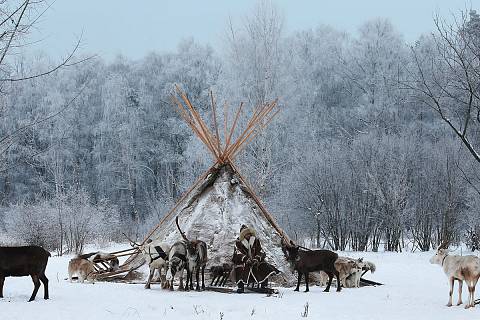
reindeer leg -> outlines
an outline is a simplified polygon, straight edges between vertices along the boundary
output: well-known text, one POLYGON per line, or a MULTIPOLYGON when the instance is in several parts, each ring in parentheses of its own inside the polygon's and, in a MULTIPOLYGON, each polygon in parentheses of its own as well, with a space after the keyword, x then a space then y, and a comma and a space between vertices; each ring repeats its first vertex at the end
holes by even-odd
MULTIPOLYGON (((472 301, 472 291, 474 290, 474 286, 472 289, 471 283, 470 281, 466 281, 468 288, 469 293, 468 300, 467 304, 465 305, 465 309, 469 309, 467 308, 471 307, 472 301)), ((474 302, 473 303, 474 305, 474 302)))
POLYGON ((471 307, 473 307, 474 309, 475 305, 475 291, 476 285, 478 281, 479 278, 478 277, 476 278, 472 281, 473 283, 472 288, 474 289, 472 290, 471 307))
POLYGON ((196 291, 200 291, 199 280, 199 275, 200 269, 198 265, 195 267, 196 281, 196 291))
POLYGON ((335 291, 340 292, 342 287, 340 279, 340 275, 338 271, 335 271, 335 275, 337 282, 337 290, 335 291))
POLYGON ((205 265, 203 265, 202 268, 201 272, 202 278, 202 289, 204 292, 205 288, 205 281, 204 277, 205 269, 205 265))
POLYGON ((49 299, 49 295, 48 284, 49 280, 48 279, 44 273, 42 273, 41 277, 40 275, 40 280, 43 284, 44 288, 44 298, 45 300, 49 299))
POLYGON ((459 286, 458 293, 458 299, 457 306, 461 305, 463 303, 462 300, 462 290, 463 282, 462 280, 458 280, 458 288, 459 286))
POLYGON ((327 274, 329 278, 327 285, 327 286, 324 290, 324 292, 329 292, 330 288, 333 278, 333 273, 330 272, 328 273, 327 274))
POLYGON ((189 285, 189 284, 191 281, 191 272, 188 267, 186 270, 187 271, 187 275, 185 287, 185 291, 189 291, 191 289, 189 285))
POLYGON ((29 302, 33 301, 35 298, 40 286, 40 283, 38 275, 34 274, 36 275, 31 275, 32 280, 34 284, 34 289, 32 294, 29 300, 27 301, 29 302))
POLYGON ((4 276, 0 276, 0 298, 3 298, 3 289, 5 277, 4 276))
POLYGON ((215 287, 218 283, 218 279, 217 278, 217 282, 214 284, 216 277, 217 276, 213 276, 211 282, 210 286, 214 286, 215 284, 215 287))
POLYGON ((147 281, 145 285, 145 289, 150 289, 151 281, 153 277, 155 270, 154 268, 150 267, 150 270, 149 275, 147 279, 147 281))
POLYGON ((298 272, 298 280, 296 289, 293 290, 295 291, 299 291, 299 287, 301 282, 302 274, 300 271, 296 271, 298 272))
MULTIPOLYGON (((179 272, 179 289, 180 291, 184 291, 185 289, 183 281, 183 275, 184 271, 182 268, 179 272)), ((188 276, 188 268, 187 270, 187 278, 188 276)))
POLYGON ((309 273, 307 272, 305 273, 305 277, 306 287, 305 292, 309 292, 309 273))
MULTIPOLYGON (((451 276, 449 280, 450 284, 449 299, 449 300, 447 304, 448 307, 451 307, 452 305, 452 300, 454 285, 454 278, 452 277, 451 276)), ((467 283, 468 285, 468 282, 467 283)), ((468 304, 467 305, 468 307, 468 304)))
POLYGON ((166 270, 167 272, 165 265, 162 265, 159 269, 160 278, 161 280, 161 287, 162 289, 166 289, 168 287, 168 283, 166 279, 166 270), (165 269, 165 274, 162 274, 162 270, 165 269))
POLYGON ((475 287, 477 283, 478 279, 478 278, 470 281, 466 281, 468 286, 469 294, 469 300, 465 308, 466 309, 470 307, 475 307, 475 298, 474 300, 475 292, 475 287))

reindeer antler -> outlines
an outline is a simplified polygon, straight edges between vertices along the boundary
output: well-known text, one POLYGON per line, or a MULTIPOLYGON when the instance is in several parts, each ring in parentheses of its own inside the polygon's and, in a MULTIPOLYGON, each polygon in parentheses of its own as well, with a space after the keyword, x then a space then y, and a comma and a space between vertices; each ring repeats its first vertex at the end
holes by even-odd
POLYGON ((449 243, 449 241, 447 240, 443 240, 439 246, 438 249, 448 249, 449 243))
POLYGON ((188 238, 186 236, 182 231, 179 225, 178 220, 178 215, 175 220, 176 224, 177 227, 181 235, 185 241, 189 242, 188 238))
POLYGON ((140 247, 140 244, 137 243, 130 238, 124 233, 122 231, 122 233, 129 242, 132 247, 140 247))

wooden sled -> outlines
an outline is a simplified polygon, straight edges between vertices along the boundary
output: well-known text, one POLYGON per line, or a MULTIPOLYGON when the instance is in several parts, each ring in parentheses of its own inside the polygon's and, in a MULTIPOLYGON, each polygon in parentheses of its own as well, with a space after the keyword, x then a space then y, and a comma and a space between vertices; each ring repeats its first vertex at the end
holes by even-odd
POLYGON ((360 280, 360 285, 361 287, 368 286, 380 286, 384 284, 380 283, 370 280, 362 278, 360 280))
MULTIPOLYGON (((244 289, 244 293, 241 294, 248 294, 252 293, 263 294, 271 295, 279 293, 278 289, 268 288, 257 288, 245 287, 244 289)), ((212 286, 208 286, 204 289, 207 291, 211 291, 215 292, 231 294, 233 293, 237 294, 237 288, 219 287, 212 286)))
POLYGON ((135 271, 142 266, 145 262, 143 258, 139 254, 140 252, 138 248, 131 248, 123 250, 110 253, 117 258, 122 257, 128 256, 127 260, 115 271, 111 271, 108 262, 114 258, 98 259, 93 260, 95 271, 94 275, 96 281, 111 281, 126 282, 130 280, 135 280, 137 275, 135 271))

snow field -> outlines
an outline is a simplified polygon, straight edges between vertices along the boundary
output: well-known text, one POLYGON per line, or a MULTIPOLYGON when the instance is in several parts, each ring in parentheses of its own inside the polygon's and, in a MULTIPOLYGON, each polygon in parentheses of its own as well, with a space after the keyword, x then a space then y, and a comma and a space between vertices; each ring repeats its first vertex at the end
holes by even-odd
MULTIPOLYGON (((445 306, 448 299, 448 282, 439 265, 432 265, 427 261, 433 253, 368 253, 344 252, 339 254, 354 257, 364 257, 377 265, 377 273, 365 277, 386 284, 378 287, 365 287, 357 289, 344 289, 338 294, 334 288, 328 293, 322 292, 323 288, 312 286, 310 293, 293 292, 293 288, 281 288, 278 297, 268 297, 258 294, 228 294, 212 292, 172 292, 160 289, 160 285, 153 285, 151 290, 144 289, 142 284, 98 283, 92 284, 69 283, 66 279, 69 257, 51 257, 47 269, 47 276, 50 281, 50 300, 43 300, 43 287, 41 287, 35 301, 31 303, 26 303, 34 287, 30 278, 6 278, 4 292, 5 298, 0 299, 0 319, 12 320, 23 319, 51 320, 56 319, 82 320, 86 319, 140 319, 144 320, 157 319, 221 319, 226 320, 249 319, 358 319, 433 319, 437 320, 476 319, 480 318, 480 308, 465 310, 462 306, 449 308, 445 306), (304 313, 308 303, 308 314, 304 313)), ((464 302, 468 296, 464 285, 464 302)), ((458 296, 455 290, 454 304, 458 296)))

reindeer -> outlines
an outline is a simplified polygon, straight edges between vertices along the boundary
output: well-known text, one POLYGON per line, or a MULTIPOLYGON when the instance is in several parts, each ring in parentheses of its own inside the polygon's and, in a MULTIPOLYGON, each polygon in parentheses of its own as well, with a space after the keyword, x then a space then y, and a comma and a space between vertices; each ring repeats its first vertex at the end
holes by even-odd
POLYGON ((475 299, 474 297, 476 285, 480 276, 480 260, 477 256, 471 255, 464 256, 450 255, 447 247, 447 243, 443 242, 438 248, 434 256, 430 259, 430 263, 441 265, 450 282, 449 300, 447 304, 448 307, 452 306, 452 299, 455 279, 458 281, 459 291, 459 296, 457 306, 462 304, 462 286, 464 280, 468 286, 469 294, 469 298, 465 308, 475 307, 475 299))
POLYGON ((183 272, 185 256, 185 249, 177 245, 175 251, 172 253, 177 253, 175 257, 172 271, 168 263, 169 259, 169 255, 171 250, 169 246, 158 239, 155 240, 149 239, 140 244, 130 238, 124 233, 123 234, 133 248, 138 248, 143 255, 146 262, 148 263, 150 271, 147 281, 145 285, 145 289, 150 289, 152 279, 154 276, 155 270, 158 270, 162 289, 170 288, 170 290, 173 290, 173 279, 177 271, 181 271, 180 276, 181 282, 181 286, 179 289, 183 290, 183 272), (165 276, 162 276, 162 269, 165 269, 165 276), (177 261, 179 257, 182 257, 181 261, 177 261))
POLYGON ((369 261, 364 261, 363 258, 359 258, 361 259, 356 260, 357 267, 359 267, 361 271, 357 271, 352 273, 348 276, 346 277, 344 286, 350 288, 359 288, 360 286, 361 277, 367 272, 369 271, 373 274, 376 270, 376 267, 374 263, 369 261))
POLYGON ((296 289, 293 291, 299 291, 302 275, 305 275, 306 288, 305 292, 309 292, 309 273, 312 272, 324 271, 328 275, 329 279, 325 292, 329 292, 333 277, 335 275, 337 282, 337 292, 341 291, 340 276, 335 267, 335 262, 339 255, 329 250, 314 250, 306 249, 300 250, 300 246, 295 245, 291 240, 289 244, 282 239, 282 249, 293 270, 297 270, 298 274, 298 280, 296 289))
POLYGON ((211 282, 211 286, 216 285, 225 286, 226 283, 228 279, 233 268, 232 264, 230 263, 223 263, 222 265, 218 265, 210 267, 211 278, 212 278, 211 282))
MULTIPOLYGON (((335 268, 339 273, 340 282, 342 286, 347 287, 346 281, 347 282, 348 277, 355 277, 358 273, 361 277, 362 267, 363 269, 363 263, 362 259, 355 260, 350 258, 344 257, 339 257, 334 263, 335 268)), ((352 286, 356 288, 356 281, 352 278, 352 286)))
POLYGON ((85 258, 84 259, 85 255, 80 255, 73 258, 69 261, 68 268, 68 273, 69 281, 72 282, 74 276, 78 276, 78 282, 84 283, 85 280, 90 280, 91 283, 93 283, 95 278, 93 276, 96 270, 95 271, 94 263, 90 260, 85 258))
POLYGON ((183 272, 187 265, 187 248, 185 242, 178 241, 172 246, 169 252, 167 264, 167 270, 166 279, 169 287, 172 292, 174 290, 173 285, 174 277, 178 272, 180 281, 179 290, 184 290, 183 279, 183 272))
POLYGON ((0 298, 3 298, 3 288, 5 277, 18 277, 30 275, 34 284, 34 289, 29 301, 30 302, 34 300, 38 291, 40 286, 40 282, 42 282, 44 286, 44 299, 49 299, 48 282, 45 272, 49 257, 51 256, 50 253, 41 247, 37 246, 23 246, 21 247, 0 247, 0 298))
POLYGON ((162 289, 166 289, 170 284, 166 281, 166 276, 162 276, 162 269, 165 269, 165 275, 167 272, 167 266, 168 254, 171 248, 166 244, 163 243, 159 240, 150 241, 144 245, 139 247, 144 256, 147 263, 148 263, 150 270, 149 276, 146 284, 144 289, 150 289, 151 281, 156 270, 158 270, 160 276, 162 289))
POLYGON ((186 290, 193 290, 193 271, 196 275, 196 291, 200 291, 199 280, 199 274, 201 269, 202 279, 202 290, 205 290, 204 272, 208 258, 207 255, 207 247, 205 242, 200 240, 189 240, 186 236, 182 231, 179 225, 177 216, 175 221, 178 229, 182 237, 185 241, 187 252, 187 277, 186 290))

